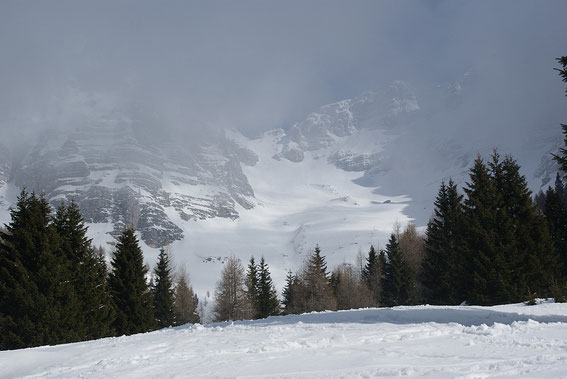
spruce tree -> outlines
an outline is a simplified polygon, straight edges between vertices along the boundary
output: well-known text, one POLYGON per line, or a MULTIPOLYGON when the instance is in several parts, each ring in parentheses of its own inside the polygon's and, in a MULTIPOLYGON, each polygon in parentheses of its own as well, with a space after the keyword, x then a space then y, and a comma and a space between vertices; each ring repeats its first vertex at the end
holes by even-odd
POLYGON ((364 282, 367 287, 370 291, 373 297, 374 305, 379 305, 380 303, 382 287, 383 270, 384 268, 375 249, 373 245, 371 245, 368 255, 366 259, 366 264, 361 273, 361 278, 364 282))
MULTIPOLYGON (((565 173, 567 173, 567 147, 567 130, 567 124, 561 124, 562 129, 564 136, 564 147, 560 149, 558 155, 553 154, 553 158, 559 165, 561 170, 565 173)), ((556 69, 559 73, 562 78, 562 81, 567 83, 567 56, 563 56, 557 59, 562 68, 556 69)), ((566 90, 566 97, 567 95, 567 88, 566 90)))
POLYGON ((71 202, 68 206, 62 203, 58 208, 54 217, 53 223, 62 240, 62 249, 72 265, 72 281, 80 303, 80 318, 77 322, 76 329, 82 340, 94 339, 112 335, 113 331, 111 326, 114 318, 114 311, 112 306, 106 278, 106 263, 103 256, 92 246, 92 241, 87 236, 87 228, 84 223, 80 210, 75 202, 71 202))
POLYGON ((118 335, 140 333, 152 330, 155 326, 152 304, 152 296, 146 279, 147 269, 143 261, 143 255, 133 228, 126 228, 119 237, 115 252, 111 262, 111 271, 109 277, 109 284, 112 300, 117 315, 113 325, 118 335))
POLYGON ((265 318, 274 315, 278 315, 280 312, 280 304, 277 297, 277 293, 270 274, 268 265, 265 262, 264 257, 261 257, 258 272, 257 295, 257 318, 265 318))
POLYGON ((334 310, 336 307, 336 301, 333 294, 327 270, 326 260, 317 244, 313 253, 309 258, 303 273, 302 282, 304 289, 305 308, 302 310, 305 312, 329 310, 334 310))
POLYGON ((77 341, 81 339, 79 331, 74 329, 78 324, 80 317, 80 307, 72 282, 71 263, 61 248, 61 240, 50 220, 51 209, 45 198, 30 194, 22 190, 15 206, 11 211, 11 222, 0 233, 0 349, 10 349, 77 341))
POLYGON ((469 266, 465 269, 469 272, 465 286, 467 298, 472 304, 487 305, 506 303, 512 297, 512 289, 510 288, 512 267, 507 262, 498 244, 499 238, 508 238, 500 233, 501 225, 506 220, 502 218, 502 200, 488 169, 481 157, 477 157, 473 167, 470 172, 470 181, 465 189, 467 196, 465 202, 466 252, 465 258, 469 266))
POLYGON ((535 296, 548 296, 554 281, 558 278, 558 259, 545 222, 532 201, 525 179, 519 172, 519 165, 509 156, 502 160, 496 151, 487 168, 481 158, 477 159, 470 173, 471 180, 466 189, 467 197, 465 204, 466 238, 466 258, 470 265, 470 278, 467 289, 468 297, 471 303, 485 305, 522 301, 535 296))
POLYGON ((546 297, 551 295, 550 290, 554 280, 558 279, 559 271, 559 262, 557 252, 554 248, 546 222, 534 204, 524 176, 519 173, 520 167, 512 157, 508 156, 501 162, 501 171, 495 170, 493 174, 503 201, 503 210, 507 220, 499 225, 507 226, 507 230, 500 230, 504 236, 509 236, 510 240, 501 245, 508 264, 514 268, 511 277, 514 292, 511 301, 520 301, 525 300, 533 293, 539 296, 546 297), (497 175, 501 172, 501 180, 497 175))
POLYGON ((292 314, 296 312, 295 307, 297 300, 296 298, 297 296, 298 279, 296 275, 293 274, 291 270, 289 270, 286 279, 286 283, 282 292, 282 299, 283 297, 282 303, 284 307, 283 314, 292 314))
POLYGON ((247 269, 245 281, 246 286, 247 290, 247 295, 250 303, 252 307, 253 313, 252 317, 255 319, 260 318, 259 311, 259 302, 258 294, 259 290, 258 287, 259 279, 259 275, 258 268, 256 264, 253 256, 251 256, 247 269))
POLYGON ((152 288, 154 317, 158 328, 163 328, 177 324, 176 323, 174 308, 174 294, 169 255, 162 247, 160 251, 157 264, 154 270, 154 274, 155 282, 152 288))
POLYGON ((411 305, 415 300, 415 289, 411 282, 412 274, 410 269, 402 254, 396 234, 392 234, 386 247, 385 252, 387 259, 384 269, 384 276, 382 286, 382 304, 386 306, 411 305))
POLYGON ((564 206, 559 193, 556 189, 557 185, 553 188, 549 187, 544 196, 544 214, 546 218, 551 237, 554 243, 560 263, 561 269, 561 277, 567 279, 567 211, 564 206))
POLYGON ((465 300, 464 286, 462 280, 467 274, 464 268, 464 257, 462 253, 463 245, 463 215, 462 200, 463 196, 459 194, 456 184, 451 180, 446 184, 442 182, 435 202, 434 214, 427 226, 425 242, 425 257, 422 267, 422 279, 424 286, 424 300, 431 304, 458 304, 465 300))

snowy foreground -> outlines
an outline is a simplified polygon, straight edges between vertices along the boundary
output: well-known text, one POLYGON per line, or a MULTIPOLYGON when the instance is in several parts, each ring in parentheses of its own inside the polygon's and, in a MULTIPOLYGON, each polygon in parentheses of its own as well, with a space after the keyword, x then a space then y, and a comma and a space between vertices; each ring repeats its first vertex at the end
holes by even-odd
POLYGON ((536 306, 510 305, 491 307, 402 307, 391 309, 370 309, 275 317, 257 321, 186 326, 126 337, 108 338, 89 342, 0 352, 0 374, 2 378, 25 377, 58 377, 66 378, 89 377, 103 378, 178 377, 278 377, 311 378, 331 377, 364 378, 387 376, 416 376, 432 378, 538 377, 545 378, 567 377, 567 304, 546 303, 536 306))

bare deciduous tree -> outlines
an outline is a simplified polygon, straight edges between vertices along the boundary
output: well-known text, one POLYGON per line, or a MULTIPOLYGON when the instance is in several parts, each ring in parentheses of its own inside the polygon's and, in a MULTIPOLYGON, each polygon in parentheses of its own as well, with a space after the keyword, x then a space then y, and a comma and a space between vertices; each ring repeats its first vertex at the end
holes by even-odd
POLYGON ((200 318, 197 309, 197 304, 195 304, 195 296, 192 288, 185 268, 183 267, 179 270, 175 292, 174 310, 176 314, 177 321, 179 324, 192 323, 200 323, 200 318))
POLYGON ((332 276, 335 287, 335 293, 337 304, 337 309, 353 309, 373 306, 374 303, 372 294, 357 272, 356 268, 352 264, 344 263, 334 269, 332 276))
POLYGON ((245 319, 252 317, 252 310, 246 288, 244 268, 239 258, 234 257, 230 257, 225 264, 221 276, 216 288, 215 295, 215 304, 214 308, 215 316, 215 321, 223 321, 245 319))

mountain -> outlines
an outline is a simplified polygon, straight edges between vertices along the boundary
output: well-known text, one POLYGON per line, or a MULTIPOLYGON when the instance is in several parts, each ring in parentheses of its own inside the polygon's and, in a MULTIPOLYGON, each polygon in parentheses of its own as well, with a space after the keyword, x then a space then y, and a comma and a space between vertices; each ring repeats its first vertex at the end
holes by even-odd
MULTIPOLYGON (((147 125, 124 112, 116 111, 102 117, 92 118, 70 131, 45 131, 36 144, 17 156, 0 148, 0 200, 6 210, 22 187, 43 193, 54 207, 64 200, 74 200, 79 204, 95 243, 106 246, 129 223, 139 232, 148 261, 153 264, 159 247, 170 244, 177 263, 187 265, 195 288, 201 292, 213 289, 224 260, 234 254, 247 261, 251 255, 265 255, 280 289, 287 269, 297 269, 308 251, 319 243, 331 267, 344 261, 353 261, 359 250, 366 252, 371 244, 383 246, 396 221, 403 225, 413 219, 419 227, 425 225, 432 212, 433 201, 441 180, 451 178, 464 185, 468 170, 477 154, 488 155, 495 146, 517 158, 533 191, 542 188, 554 177, 557 167, 548 154, 559 147, 559 125, 529 127, 504 139, 496 139, 498 127, 487 122, 487 126, 470 125, 478 113, 472 115, 469 98, 470 76, 450 85, 416 89, 404 82, 395 82, 381 90, 367 92, 357 97, 322 106, 289 128, 269 131, 254 139, 233 130, 217 130, 198 140, 175 135, 159 136, 159 125, 147 125)), ((5 210, 1 219, 8 222, 9 214, 5 210)))

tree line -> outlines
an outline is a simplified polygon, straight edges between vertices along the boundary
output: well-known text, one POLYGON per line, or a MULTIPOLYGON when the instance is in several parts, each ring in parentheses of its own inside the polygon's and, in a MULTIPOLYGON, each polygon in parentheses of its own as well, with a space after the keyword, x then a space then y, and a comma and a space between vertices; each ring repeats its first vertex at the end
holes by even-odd
POLYGON ((143 261, 143 256, 133 229, 127 227, 119 237, 109 268, 106 263, 104 250, 93 246, 78 206, 74 203, 60 205, 54 214, 45 198, 22 190, 16 204, 11 211, 11 222, 0 231, 0 349, 12 349, 72 342, 153 330, 161 327, 199 321, 196 309, 198 300, 191 287, 185 273, 181 272, 174 285, 169 255, 162 249, 150 283, 147 279, 148 270, 143 261))

